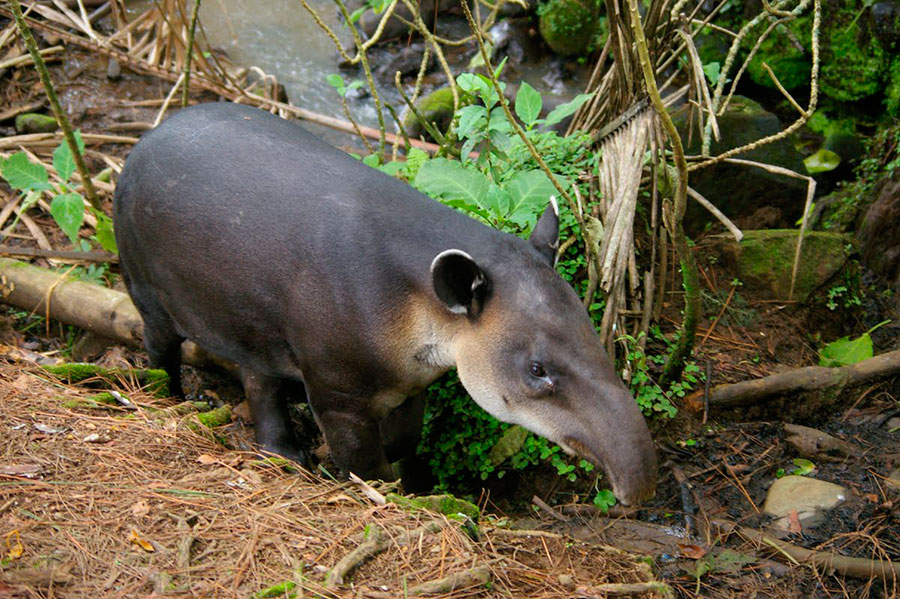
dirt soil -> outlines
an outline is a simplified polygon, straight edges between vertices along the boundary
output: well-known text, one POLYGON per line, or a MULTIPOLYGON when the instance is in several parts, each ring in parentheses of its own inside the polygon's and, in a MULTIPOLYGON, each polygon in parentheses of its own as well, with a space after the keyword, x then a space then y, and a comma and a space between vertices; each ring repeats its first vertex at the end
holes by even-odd
MULTIPOLYGON (((552 477, 481 499, 485 512, 477 527, 434 512, 405 510, 394 504, 378 505, 358 487, 260 461, 254 453, 224 448, 219 439, 244 448, 251 434, 240 419, 214 434, 198 424, 195 412, 153 397, 126 379, 103 383, 131 399, 133 408, 91 402, 97 383, 65 384, 20 358, 23 350, 51 357, 71 351, 81 333, 8 308, 0 326, 0 535, 0 597, 290 597, 401 597, 414 586, 462 572, 488 576, 436 594, 443 597, 619 597, 626 587, 603 587, 609 583, 638 583, 656 578, 669 584, 678 597, 822 597, 884 598, 900 596, 900 579, 856 579, 793 563, 770 545, 749 542, 734 532, 734 525, 764 529, 769 522, 760 513, 767 489, 781 471, 790 471, 799 455, 785 440, 784 421, 816 427, 857 446, 860 457, 815 460, 814 477, 847 486, 850 495, 819 527, 781 535, 794 545, 843 555, 900 561, 900 494, 884 481, 900 464, 898 433, 885 425, 898 411, 900 380, 892 379, 850 391, 826 405, 800 395, 749 409, 703 415, 701 393, 683 400, 677 419, 654 425, 661 465, 658 496, 640 510, 614 509, 608 516, 579 503, 552 477), (377 530, 387 537, 386 550, 360 567, 344 587, 326 588, 325 574, 377 530), (537 495, 548 508, 524 507, 518 498, 537 495), (651 558, 653 575, 645 562, 624 551, 651 558)), ((709 363, 711 384, 750 379, 816 362, 817 335, 861 334, 872 319, 897 318, 893 303, 872 301, 861 309, 831 312, 820 298, 807 307, 752 298, 752 290, 741 290, 714 329, 710 327, 727 294, 729 275, 703 261, 707 318, 700 326, 696 361, 703 371, 709 363)), ((153 122, 159 109, 139 102, 165 97, 171 84, 125 71, 118 82, 106 80, 106 59, 70 50, 52 72, 67 111, 84 131, 122 133, 122 122, 153 122)), ((42 92, 30 70, 14 69, 0 79, 2 106, 14 106, 40 99, 42 92)), ((240 401, 235 385, 209 373, 192 371, 186 386, 198 398, 218 404, 240 401)), ((100 346, 83 353, 108 366, 142 365, 146 357, 137 349, 100 346)), ((92 170, 104 168, 106 158, 123 159, 130 146, 107 144, 88 154, 92 170)), ((33 211, 53 247, 69 247, 59 229, 33 211)), ((678 321, 678 295, 673 289, 662 332, 672 334, 678 321)), ((27 228, 20 224, 5 244, 34 246, 27 228)), ((876 351, 894 348, 896 337, 876 337, 876 351)), ((644 585, 630 596, 663 596, 644 585)), ((12 136, 11 122, 0 123, 0 132, 12 136)), ((3 205, 13 195, 0 183, 3 205)))

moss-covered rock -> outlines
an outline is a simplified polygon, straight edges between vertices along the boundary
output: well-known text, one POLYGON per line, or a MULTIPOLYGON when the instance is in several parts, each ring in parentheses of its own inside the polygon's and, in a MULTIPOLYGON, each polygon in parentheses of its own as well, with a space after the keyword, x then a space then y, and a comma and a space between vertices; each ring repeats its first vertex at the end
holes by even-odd
POLYGON ((480 516, 480 511, 476 505, 468 501, 446 494, 416 497, 409 497, 391 493, 386 496, 388 501, 410 510, 425 510, 440 513, 452 519, 457 518, 461 515, 477 521, 480 516))
POLYGON ((37 113, 25 113, 17 116, 15 120, 15 126, 16 132, 20 134, 39 133, 46 133, 55 132, 58 128, 58 124, 54 116, 37 113))
MULTIPOLYGON (((796 40, 809 37, 811 18, 807 15, 775 29, 761 45, 755 57, 748 65, 747 72, 753 81, 759 85, 774 89, 776 85, 762 64, 766 63, 772 70, 785 89, 792 90, 809 85, 811 70, 810 54, 807 48, 797 46, 796 40)), ((750 36, 755 42, 756 36, 750 36)))
POLYGON ((543 39, 554 52, 563 56, 575 56, 584 54, 591 45, 598 30, 599 20, 599 13, 597 4, 595 0, 550 0, 538 8, 539 18, 539 30, 543 39))
MULTIPOLYGON (((732 268, 747 290, 774 299, 785 300, 789 299, 792 272, 799 230, 756 230, 744 231, 745 238, 739 243, 730 238, 720 237, 720 250, 725 263, 732 268)), ((850 237, 842 234, 816 231, 805 233, 792 299, 803 302, 816 290, 832 277, 844 264, 849 256, 850 237)))
MULTIPOLYGON (((440 132, 446 133, 453 118, 454 111, 452 90, 448 87, 444 87, 435 90, 417 100, 414 105, 420 116, 429 124, 435 124, 440 132)), ((412 111, 407 111, 403 119, 403 126, 408 135, 412 138, 427 136, 425 127, 412 111)))
POLYGON ((841 24, 842 19, 837 19, 825 28, 822 38, 822 68, 819 81, 821 93, 840 101, 856 101, 876 94, 883 88, 887 62, 880 45, 875 38, 869 38, 866 44, 858 25, 841 24))

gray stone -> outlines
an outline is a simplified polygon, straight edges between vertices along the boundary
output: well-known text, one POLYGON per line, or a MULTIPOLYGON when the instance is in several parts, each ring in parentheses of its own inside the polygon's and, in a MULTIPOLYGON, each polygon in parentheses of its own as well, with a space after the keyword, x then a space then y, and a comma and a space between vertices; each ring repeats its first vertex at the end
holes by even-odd
MULTIPOLYGON (((807 183, 802 180, 773 173, 755 167, 724 162, 690 173, 689 184, 732 220, 745 220, 762 206, 773 206, 781 212, 782 218, 779 227, 793 227, 796 220, 800 218, 806 197, 807 183)), ((711 154, 716 155, 728 150, 739 147, 782 131, 782 125, 775 115, 764 110, 758 103, 743 97, 735 96, 724 114, 717 119, 721 134, 720 139, 711 143, 711 154)), ((806 171, 800 154, 789 137, 735 156, 739 158, 774 165, 805 175, 806 171)), ((701 137, 696 128, 696 115, 691 123, 694 128, 689 137, 687 129, 687 109, 683 107, 673 112, 672 117, 686 146, 686 154, 699 154, 701 150, 701 137)), ((694 201, 689 200, 684 224, 689 233, 701 230, 706 222, 714 218, 694 201)), ((759 228, 742 222, 738 227, 759 228)))
POLYGON ((789 520, 788 516, 791 511, 796 511, 800 520, 801 525, 807 527, 814 526, 822 520, 822 511, 833 508, 845 500, 848 491, 840 485, 808 477, 790 475, 776 480, 769 489, 763 508, 765 514, 781 519, 772 524, 785 530, 789 529, 789 520))

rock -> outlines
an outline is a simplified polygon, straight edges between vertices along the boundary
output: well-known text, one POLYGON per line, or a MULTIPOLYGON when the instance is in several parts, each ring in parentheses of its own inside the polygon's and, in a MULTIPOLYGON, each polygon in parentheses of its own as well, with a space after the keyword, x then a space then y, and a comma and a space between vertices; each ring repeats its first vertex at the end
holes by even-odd
POLYGON ((894 469, 888 476, 884 481, 886 488, 895 495, 900 494, 900 469, 894 469))
POLYGON ((107 64, 106 77, 111 81, 118 81, 121 77, 121 67, 119 63, 116 59, 110 57, 107 64))
POLYGON ((599 20, 597 5, 593 0, 550 0, 538 8, 539 16, 539 30, 545 42, 556 53, 563 56, 583 55, 591 45, 598 28, 599 20))
MULTIPOLYGON (((774 206, 782 212, 781 227, 791 227, 801 217, 807 189, 806 181, 772 173, 752 166, 721 163, 691 173, 688 184, 732 219, 748 216, 763 206, 774 206)), ((721 134, 719 142, 712 140, 711 153, 715 155, 727 150, 742 146, 782 130, 781 123, 775 115, 766 111, 756 101, 736 96, 725 113, 717 119, 721 134)), ((775 165, 802 174, 806 172, 802 157, 789 138, 738 155, 739 158, 775 165)), ((699 231, 712 217, 693 200, 689 200, 684 223, 688 233, 699 231)), ((687 108, 680 108, 671 115, 684 141, 689 139, 686 128, 687 108)), ((686 154, 699 154, 701 149, 700 136, 694 131, 686 148, 686 154)))
MULTIPOLYGON (((494 47, 494 61, 499 62, 504 56, 508 58, 508 63, 511 68, 525 62, 535 62, 541 58, 541 47, 538 33, 533 26, 530 18, 524 16, 523 18, 505 19, 500 22, 489 31, 489 35, 494 47)), ((503 6, 518 6, 509 2, 503 6)))
POLYGON ((829 482, 802 476, 789 475, 776 480, 769 489, 763 508, 765 514, 779 519, 772 523, 777 529, 790 530, 790 513, 795 510, 802 526, 811 527, 821 522, 824 516, 823 512, 836 506, 845 500, 848 491, 843 487, 829 482))
MULTIPOLYGON (((744 230, 744 240, 738 243, 731 236, 716 236, 717 247, 724 262, 744 284, 746 288, 757 292, 770 299, 787 300, 789 294, 793 264, 799 230, 744 230)), ((792 298, 802 303, 808 299, 809 295, 831 278, 844 264, 849 255, 847 247, 850 237, 837 233, 808 231, 805 234, 792 298)))
POLYGON ((868 208, 858 234, 864 264, 877 274, 885 278, 896 290, 900 291, 900 229, 900 178, 883 180, 876 188, 876 199, 868 208))
POLYGON ((22 134, 55 132, 58 128, 58 124, 55 117, 38 113, 25 113, 17 116, 15 120, 15 126, 17 133, 22 134))
MULTIPOLYGON (((454 115, 452 90, 448 87, 444 87, 433 91, 417 100, 414 104, 418 112, 427 123, 435 123, 441 132, 447 131, 454 115)), ((428 137, 425 128, 416 116, 408 109, 403 118, 404 129, 411 138, 428 137)))
POLYGON ((891 418, 886 421, 885 426, 888 430, 900 429, 900 416, 896 416, 891 418))
MULTIPOLYGON (((396 72, 401 72, 401 78, 415 75, 419 72, 425 48, 424 44, 419 42, 400 48, 397 52, 393 54, 389 61, 375 70, 380 80, 387 85, 393 86, 396 72)), ((425 70, 427 72, 431 69, 434 63, 434 53, 429 54, 429 60, 425 70)))
POLYGON ((886 49, 894 51, 900 46, 900 3, 893 1, 884 1, 873 4, 869 11, 869 31, 874 34, 886 49))

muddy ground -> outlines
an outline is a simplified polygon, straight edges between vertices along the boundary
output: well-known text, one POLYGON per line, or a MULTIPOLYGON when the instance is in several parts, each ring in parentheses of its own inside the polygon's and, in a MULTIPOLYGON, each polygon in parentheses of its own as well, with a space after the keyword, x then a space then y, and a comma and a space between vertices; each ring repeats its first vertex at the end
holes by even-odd
MULTIPOLYGON (((269 513, 263 532, 248 517, 233 525, 216 501, 233 501, 234 510, 246 510, 248 496, 210 499, 208 485, 245 480, 252 490, 281 486, 283 503, 298 507, 286 496, 300 484, 325 484, 270 468, 255 473, 249 455, 228 451, 180 426, 146 420, 132 447, 131 427, 116 424, 116 411, 99 413, 48 400, 49 387, 81 397, 91 390, 40 377, 32 364, 14 359, 9 346, 49 355, 67 356, 81 336, 77 330, 3 307, 2 385, 7 386, 0 425, 6 438, 0 465, 40 464, 37 476, 0 471, 0 519, 3 533, 21 529, 32 567, 59 562, 68 564, 69 590, 19 582, 0 582, 0 597, 82 596, 73 591, 98 562, 111 558, 116 565, 93 591, 108 596, 244 596, 275 582, 268 558, 295 568, 302 561, 318 575, 340 557, 334 547, 316 547, 322 540, 307 530, 283 538, 274 533, 280 517, 269 513), (218 556, 219 561, 234 559, 231 588, 198 571, 193 588, 189 571, 146 566, 132 540, 120 557, 106 555, 106 545, 84 546, 78 531, 52 534, 47 527, 83 501, 100 502, 80 533, 105 526, 127 534, 120 520, 130 516, 156 532, 168 508, 196 531, 197 521, 204 522, 203 544, 187 550, 218 556), (118 497, 98 498, 84 481, 70 486, 39 483, 48 472, 85 476, 111 476, 110 463, 125 464, 134 502, 118 497), (166 494, 154 469, 165 456, 179 465, 178 484, 196 494, 166 494), (110 438, 82 453, 69 453, 90 430, 110 438), (215 527, 217 517, 236 529, 239 551, 225 551, 227 533, 215 527), (17 426, 39 424, 68 428, 69 446, 56 434, 17 426), (71 469, 100 455, 99 471, 77 474, 71 469), (81 557, 67 561, 56 558, 70 550, 81 557), (26 494, 17 493, 24 481, 34 481, 26 494), (288 552, 280 543, 295 543, 288 552), (249 557, 261 545, 267 550, 249 557), (140 504, 147 498, 149 515, 140 504)), ((780 550, 739 536, 734 526, 764 529, 769 520, 759 513, 767 490, 780 470, 791 471, 798 454, 784 439, 783 422, 798 422, 830 433, 860 448, 859 457, 816 460, 814 477, 847 486, 850 495, 819 527, 779 535, 794 545, 849 556, 900 560, 900 496, 884 480, 900 463, 900 435, 885 424, 899 412, 900 380, 895 378, 847 391, 826 405, 813 392, 761 405, 708 414, 706 424, 699 394, 682 401, 676 420, 653 423, 661 465, 657 498, 639 510, 603 515, 572 500, 584 500, 583 490, 569 488, 553 475, 510 479, 485 493, 469 490, 490 515, 490 522, 511 517, 517 527, 563 533, 585 541, 598 542, 652 557, 656 577, 670 584, 680 597, 900 597, 900 580, 851 577, 793 563, 780 550), (527 502, 534 494, 550 507, 537 509, 527 502)), ((696 363, 709 371, 711 384, 745 380, 816 363, 817 340, 864 332, 874 322, 899 316, 896 302, 873 281, 862 285, 862 307, 829 311, 822 293, 807 306, 755 299, 753 289, 741 289, 732 309, 701 344, 729 288, 730 275, 706 259, 701 238, 695 249, 705 272, 706 318, 700 325, 696 363)), ((106 58, 70 50, 53 67, 53 76, 66 111, 82 131, 139 135, 139 123, 153 122, 159 109, 140 102, 166 97, 170 83, 124 70, 119 81, 108 81, 106 58)), ((546 586, 526 596, 607 596, 587 574, 598 562, 560 562, 545 537, 531 546, 498 548, 498 554, 522 557, 521 579, 537 578, 546 586)), ((0 103, 8 108, 42 99, 42 92, 30 70, 13 69, 0 79, 0 103)), ((239 403, 241 390, 218 374, 191 370, 185 387, 204 399, 239 403)), ((144 365, 145 357, 137 348, 99 347, 84 354, 106 365, 144 365)), ((466 563, 471 549, 456 536, 428 549, 466 563)), ((69 247, 50 217, 33 210, 33 218, 55 248, 69 247)), ((663 333, 672 334, 679 319, 679 294, 673 290, 662 323, 663 333)), ((371 507, 342 530, 331 531, 345 544, 366 520, 379 510, 371 507)), ((222 432, 238 448, 251 436, 246 424, 237 421, 222 432)), ((317 503, 309 486, 297 495, 328 511, 346 499, 317 503)), ((897 348, 893 335, 874 335, 876 352, 897 348)), ((6 244, 34 245, 21 224, 6 244)), ((399 587, 372 588, 364 596, 402 596, 399 587)), ((129 144, 97 147, 108 156, 125 157, 129 144)), ((177 547, 179 536, 151 538, 161 546, 177 547)), ((92 171, 106 166, 97 152, 88 155, 92 171)), ((0 549, 6 554, 15 549, 15 538, 8 536, 0 549)), ((443 596, 480 596, 483 590, 451 592, 443 596)), ((160 410, 172 404, 138 395, 160 410)), ((0 123, 0 134, 12 136, 11 121, 0 123)), ((339 487, 325 487, 321 496, 340 496, 339 487)), ((0 183, 3 204, 13 195, 0 183)), ((341 596, 316 585, 320 596, 341 596)), ((520 597, 511 582, 503 593, 520 597)), ((193 99, 209 102, 217 98, 208 94, 193 99)), ((121 390, 138 393, 120 380, 121 390)), ((656 340, 647 351, 662 350, 656 340)))

